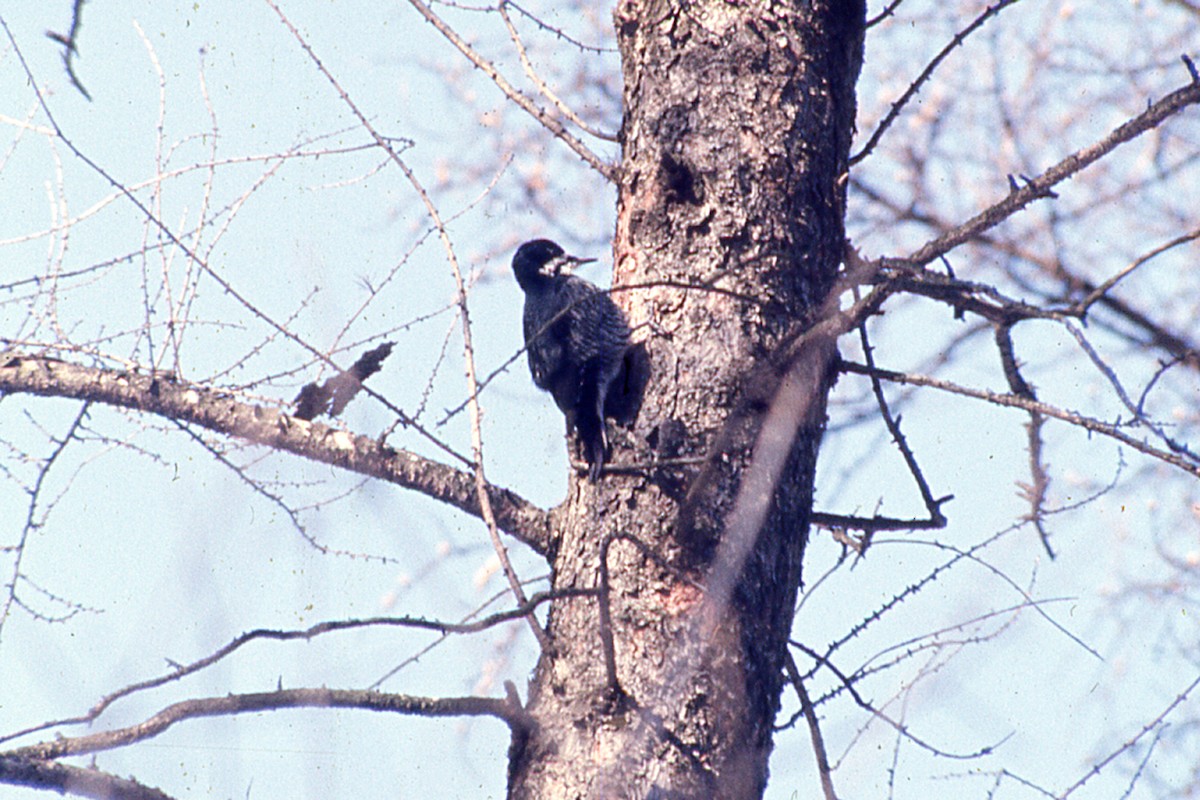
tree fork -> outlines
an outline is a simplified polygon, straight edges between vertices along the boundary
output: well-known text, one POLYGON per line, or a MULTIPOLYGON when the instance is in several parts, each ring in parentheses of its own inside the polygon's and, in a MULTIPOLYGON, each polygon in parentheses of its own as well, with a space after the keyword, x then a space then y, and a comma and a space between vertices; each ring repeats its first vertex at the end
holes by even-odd
POLYGON ((773 364, 770 357, 819 306, 833 285, 844 247, 845 176, 855 113, 854 88, 861 63, 865 5, 861 0, 730 4, 713 0, 621 0, 614 13, 626 87, 613 285, 632 287, 614 294, 647 346, 653 367, 641 415, 633 431, 617 437, 611 473, 595 486, 574 478, 559 520, 561 545, 554 554, 553 588, 598 590, 604 573, 604 592, 555 602, 548 619, 552 647, 543 653, 531 682, 528 707, 537 727, 516 739, 510 756, 510 796, 519 798, 606 797, 757 797, 763 793, 811 507, 814 469, 831 377, 817 362, 833 354, 831 342, 820 344, 822 355, 773 364), (809 381, 800 430, 790 430, 762 524, 750 532, 749 552, 730 577, 715 572, 748 468, 757 467, 756 438, 777 407, 785 383, 809 381), (706 590, 723 581, 730 585, 728 604, 706 602, 706 590), (622 463, 652 464, 658 459, 672 466, 621 471, 622 463))

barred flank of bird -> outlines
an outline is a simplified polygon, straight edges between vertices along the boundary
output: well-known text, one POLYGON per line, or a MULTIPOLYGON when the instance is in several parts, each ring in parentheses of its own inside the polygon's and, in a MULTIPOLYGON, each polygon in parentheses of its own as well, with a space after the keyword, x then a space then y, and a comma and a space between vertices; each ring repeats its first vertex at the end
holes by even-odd
POLYGON ((593 482, 598 479, 606 459, 607 433, 604 411, 625 364, 626 354, 630 347, 630 330, 622 314, 605 291, 570 273, 575 266, 596 260, 568 256, 557 243, 540 238, 521 245, 512 261, 515 276, 525 295, 523 327, 528 359, 534 385, 550 393, 566 419, 568 433, 576 431, 593 482))

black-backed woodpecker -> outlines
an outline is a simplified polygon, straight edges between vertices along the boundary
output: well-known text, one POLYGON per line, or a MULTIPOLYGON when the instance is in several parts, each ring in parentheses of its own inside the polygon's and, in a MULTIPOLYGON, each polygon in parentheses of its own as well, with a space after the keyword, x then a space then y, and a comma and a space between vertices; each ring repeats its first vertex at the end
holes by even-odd
POLYGON ((571 272, 575 266, 596 260, 570 256, 557 244, 544 238, 521 244, 512 261, 515 276, 525 295, 522 329, 534 385, 550 393, 566 418, 567 432, 576 431, 593 483, 597 480, 605 463, 607 444, 606 415, 617 416, 614 387, 625 368, 626 353, 630 348, 630 331, 623 315, 606 292, 571 272))

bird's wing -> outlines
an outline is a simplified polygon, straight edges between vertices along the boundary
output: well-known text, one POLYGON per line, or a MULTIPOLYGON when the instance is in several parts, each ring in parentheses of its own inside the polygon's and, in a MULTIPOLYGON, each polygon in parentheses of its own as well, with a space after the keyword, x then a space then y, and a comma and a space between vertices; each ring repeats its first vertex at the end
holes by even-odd
POLYGON ((599 356, 607 361, 620 358, 628 345, 630 332, 623 315, 606 292, 580 278, 571 275, 563 284, 559 293, 562 307, 570 307, 572 311, 568 315, 570 326, 566 336, 571 353, 580 363, 599 356))
POLYGON ((563 308, 555 303, 551 294, 538 302, 526 301, 523 319, 524 336, 530 368, 535 385, 544 390, 551 389, 555 374, 560 372, 566 360, 566 337, 562 331, 563 321, 554 319, 563 308))

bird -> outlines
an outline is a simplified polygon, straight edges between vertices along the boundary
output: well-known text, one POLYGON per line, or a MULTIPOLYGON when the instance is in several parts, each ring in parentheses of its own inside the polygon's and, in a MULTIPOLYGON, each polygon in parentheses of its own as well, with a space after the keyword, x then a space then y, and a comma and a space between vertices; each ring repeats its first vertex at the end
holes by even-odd
POLYGON ((621 311, 605 291, 571 272, 576 266, 596 260, 567 255, 561 246, 545 238, 522 243, 513 257, 512 266, 518 284, 524 293, 523 332, 529 366, 535 386, 550 393, 565 416, 568 436, 575 430, 588 467, 588 479, 595 484, 604 466, 607 448, 606 405, 611 417, 621 404, 615 397, 622 382, 630 344, 630 329, 621 311))

